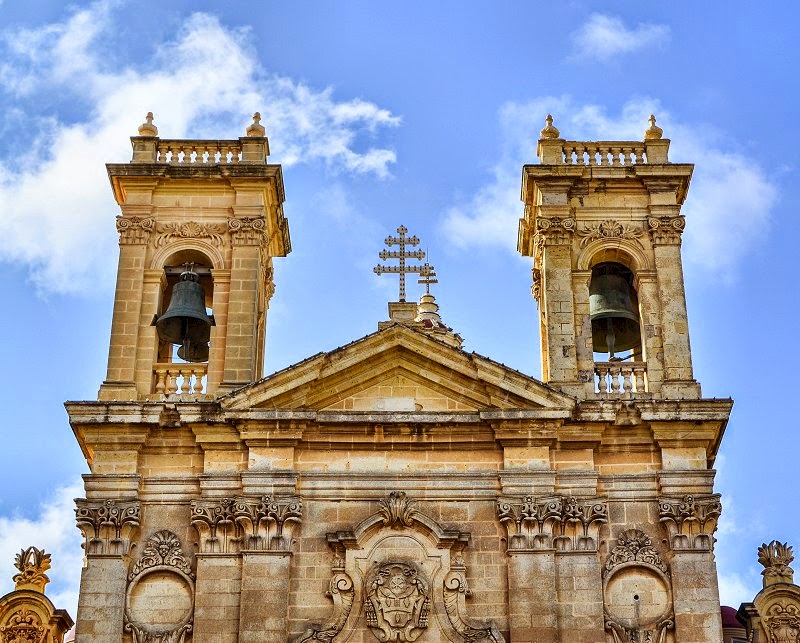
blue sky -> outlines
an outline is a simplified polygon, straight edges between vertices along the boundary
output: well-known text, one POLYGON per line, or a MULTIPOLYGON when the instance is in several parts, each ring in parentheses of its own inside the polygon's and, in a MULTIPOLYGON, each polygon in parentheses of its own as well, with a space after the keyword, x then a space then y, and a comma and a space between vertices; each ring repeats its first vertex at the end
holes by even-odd
POLYGON ((0 295, 6 304, 0 322, 6 366, 0 372, 0 387, 6 400, 0 465, 0 595, 11 588, 13 552, 34 543, 55 553, 50 594, 74 615, 81 553, 71 510, 86 466, 69 428, 62 401, 94 398, 105 371, 116 257, 116 211, 103 164, 130 160, 129 139, 150 109, 163 137, 240 137, 254 110, 262 111, 275 162, 283 163, 293 252, 276 263, 277 292, 271 304, 267 338, 267 373, 374 331, 396 293, 396 279, 371 273, 385 237, 402 223, 423 240, 441 282, 434 288, 444 320, 465 338, 465 347, 538 377, 537 307, 530 293, 530 263, 515 254, 521 164, 535 161, 536 137, 549 110, 565 138, 640 140, 651 110, 672 142, 671 160, 697 164, 685 212, 684 256, 695 371, 707 397, 733 397, 736 403, 718 462, 717 488, 725 495, 717 548, 723 602, 739 606, 761 587, 755 548, 775 537, 800 546, 800 516, 792 509, 800 444, 793 407, 800 356, 797 328, 798 163, 796 5, 790 2, 664 3, 601 2, 407 2, 388 6, 373 2, 121 2, 76 3, 6 0, 0 4, 0 295))

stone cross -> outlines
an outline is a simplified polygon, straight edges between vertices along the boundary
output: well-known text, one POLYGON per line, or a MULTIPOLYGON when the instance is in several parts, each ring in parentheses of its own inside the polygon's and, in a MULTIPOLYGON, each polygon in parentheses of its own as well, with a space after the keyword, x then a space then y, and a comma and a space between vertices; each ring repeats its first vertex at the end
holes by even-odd
POLYGON ((382 250, 378 255, 380 259, 399 259, 399 266, 391 266, 377 265, 372 270, 378 275, 386 273, 396 273, 400 274, 399 297, 399 302, 405 302, 405 275, 412 273, 422 274, 425 266, 419 265, 406 265, 406 259, 425 259, 426 253, 421 250, 406 250, 406 246, 416 246, 421 242, 417 236, 406 237, 408 229, 402 225, 397 228, 398 237, 389 236, 385 240, 385 244, 390 247, 394 245, 399 246, 399 251, 391 250, 382 250))

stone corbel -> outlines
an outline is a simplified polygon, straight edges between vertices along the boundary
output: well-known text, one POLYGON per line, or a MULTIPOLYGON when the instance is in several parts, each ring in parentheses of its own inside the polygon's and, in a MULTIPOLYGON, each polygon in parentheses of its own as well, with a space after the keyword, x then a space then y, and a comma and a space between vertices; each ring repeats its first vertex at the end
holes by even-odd
POLYGON ((76 504, 76 522, 84 537, 84 549, 87 556, 96 555, 127 555, 130 549, 130 544, 139 530, 139 516, 140 506, 138 500, 115 500, 111 499, 96 501, 77 499, 76 504))
POLYGON ((659 506, 660 522, 664 524, 668 533, 672 550, 709 551, 713 549, 714 538, 713 534, 717 526, 717 522, 722 510, 719 493, 705 496, 695 496, 687 495, 680 499, 663 497, 659 499, 659 506))
POLYGON ((471 594, 466 578, 466 568, 462 556, 457 556, 443 582, 444 588, 444 600, 445 610, 452 626, 465 642, 474 643, 504 643, 504 638, 493 623, 478 622, 468 619, 466 615, 465 598, 471 594))

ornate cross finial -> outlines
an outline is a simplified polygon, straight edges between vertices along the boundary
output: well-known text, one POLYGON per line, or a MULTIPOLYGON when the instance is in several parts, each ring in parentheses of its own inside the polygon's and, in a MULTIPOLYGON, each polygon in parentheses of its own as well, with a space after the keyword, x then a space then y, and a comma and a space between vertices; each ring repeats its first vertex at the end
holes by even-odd
POLYGON ((157 127, 153 123, 153 119, 154 117, 152 112, 148 112, 146 115, 145 122, 138 127, 138 132, 140 136, 154 137, 158 135, 158 131, 157 127))
POLYGON ((418 279, 418 284, 424 284, 426 288, 426 294, 430 294, 430 285, 438 283, 438 279, 436 277, 435 268, 426 261, 421 268, 420 273, 420 279, 418 279))
POLYGON ((398 237, 389 236, 385 240, 385 244, 390 247, 394 245, 399 246, 399 251, 383 250, 378 255, 380 259, 399 259, 399 266, 391 266, 377 265, 372 270, 378 275, 386 273, 396 273, 400 274, 399 291, 399 302, 405 302, 405 275, 412 273, 422 274, 424 266, 420 265, 406 265, 406 259, 424 259, 426 254, 423 250, 406 251, 406 245, 415 246, 421 242, 416 236, 406 237, 408 231, 406 227, 402 225, 397 228, 398 237))

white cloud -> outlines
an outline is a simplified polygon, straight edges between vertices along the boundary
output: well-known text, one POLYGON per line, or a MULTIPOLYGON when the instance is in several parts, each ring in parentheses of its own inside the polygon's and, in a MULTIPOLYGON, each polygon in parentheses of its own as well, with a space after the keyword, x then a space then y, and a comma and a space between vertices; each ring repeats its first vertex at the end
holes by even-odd
POLYGON ((686 264, 705 270, 724 280, 735 274, 737 265, 768 232, 772 210, 778 199, 777 185, 757 162, 740 151, 734 151, 735 141, 730 140, 723 144, 714 131, 702 124, 685 123, 673 118, 655 99, 645 97, 629 100, 616 115, 609 115, 604 107, 592 104, 579 105, 569 97, 541 97, 526 103, 505 103, 499 113, 504 146, 487 182, 472 195, 457 202, 444 213, 443 231, 458 248, 504 246, 514 252, 517 233, 517 222, 523 210, 520 200, 520 169, 523 164, 536 162, 536 142, 545 114, 552 113, 563 137, 572 140, 642 140, 649 113, 659 114, 658 122, 671 140, 670 161, 696 163, 688 199, 682 211, 688 219, 683 241, 686 264))
POLYGON ((645 23, 640 23, 634 28, 628 28, 619 17, 595 13, 571 36, 572 46, 572 59, 609 61, 615 57, 635 52, 650 47, 660 47, 669 40, 670 32, 669 26, 645 23))
POLYGON ((187 136, 217 138, 242 136, 250 114, 260 110, 270 138, 273 159, 286 165, 298 163, 321 163, 331 170, 387 176, 396 158, 391 148, 366 146, 381 128, 397 126, 401 120, 389 111, 362 99, 337 100, 331 88, 318 90, 290 78, 264 72, 245 30, 226 29, 215 17, 200 13, 190 16, 174 39, 161 46, 150 61, 137 65, 115 61, 113 1, 101 1, 72 14, 65 21, 33 31, 6 33, 0 88, 24 105, 5 117, 19 122, 22 108, 30 131, 24 152, 12 151, 0 157, 0 232, 5 242, 0 249, 0 260, 24 262, 31 266, 33 280, 43 291, 76 292, 97 289, 98 274, 104 286, 110 285, 115 262, 113 218, 118 209, 110 195, 104 162, 129 160, 129 140, 147 111, 154 111, 161 136, 176 138, 187 136), (40 113, 40 103, 63 102, 53 113, 40 113))
POLYGON ((74 509, 74 498, 83 495, 82 484, 77 483, 56 490, 52 498, 40 507, 36 516, 30 518, 0 515, 0 596, 13 590, 12 576, 17 572, 13 567, 14 556, 24 548, 34 546, 47 551, 52 557, 52 569, 46 573, 52 582, 46 588, 47 595, 57 608, 66 609, 74 620, 77 614, 78 592, 83 561, 82 538, 79 531, 75 526, 74 509))

